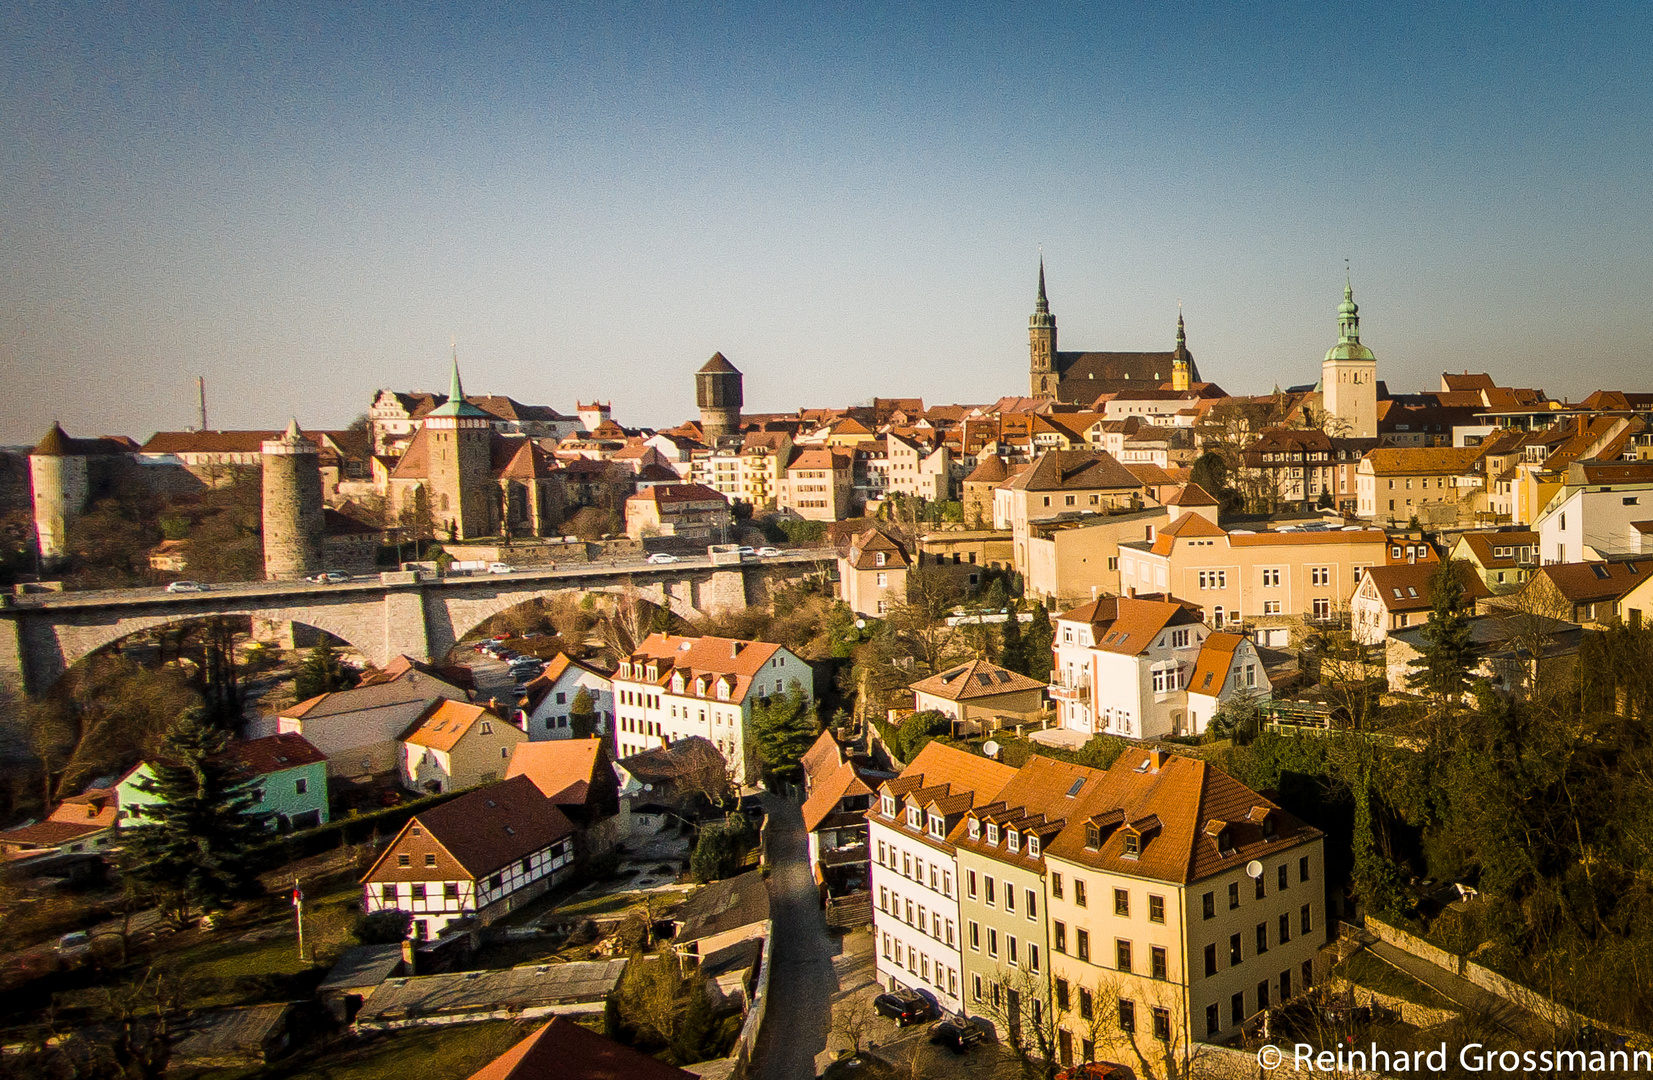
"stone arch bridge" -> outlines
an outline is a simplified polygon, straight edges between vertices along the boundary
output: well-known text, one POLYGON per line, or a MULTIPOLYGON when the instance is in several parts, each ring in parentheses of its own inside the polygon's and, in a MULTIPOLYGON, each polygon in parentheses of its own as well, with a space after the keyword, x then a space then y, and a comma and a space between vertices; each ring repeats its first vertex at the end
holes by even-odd
POLYGON ((421 659, 439 658, 484 621, 523 602, 566 595, 631 593, 688 619, 767 603, 772 584, 826 570, 834 556, 830 549, 809 549, 766 559, 716 564, 703 556, 665 565, 582 566, 507 574, 421 579, 411 572, 382 574, 379 579, 327 585, 304 582, 275 582, 226 586, 202 593, 170 594, 158 588, 0 597, 0 683, 34 697, 46 691, 71 665, 95 651, 141 630, 220 615, 250 616, 256 620, 314 627, 349 643, 377 666, 402 653, 421 659))

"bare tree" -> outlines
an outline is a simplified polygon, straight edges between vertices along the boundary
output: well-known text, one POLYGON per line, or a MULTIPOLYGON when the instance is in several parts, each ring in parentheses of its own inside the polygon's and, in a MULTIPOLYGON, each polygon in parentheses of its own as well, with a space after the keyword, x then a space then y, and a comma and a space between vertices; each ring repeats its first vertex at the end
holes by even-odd
POLYGON ((859 1055, 864 1041, 874 1026, 875 1014, 867 998, 863 995, 837 1005, 833 1010, 833 1033, 839 1036, 848 1044, 852 1055, 859 1055))
POLYGON ((642 598, 634 584, 628 579, 621 594, 617 599, 613 609, 605 614, 602 624, 602 635, 606 644, 617 659, 629 656, 639 644, 651 634, 663 628, 662 609, 642 598))

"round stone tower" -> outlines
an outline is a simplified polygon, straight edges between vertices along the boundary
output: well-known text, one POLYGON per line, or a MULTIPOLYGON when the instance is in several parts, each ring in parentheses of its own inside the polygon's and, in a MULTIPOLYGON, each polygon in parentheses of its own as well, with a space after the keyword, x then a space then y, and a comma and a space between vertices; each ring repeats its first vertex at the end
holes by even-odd
POLYGON ((301 433, 295 418, 281 437, 261 443, 263 504, 262 513, 265 572, 266 580, 289 580, 301 578, 323 569, 323 502, 318 445, 301 433))
POLYGON ((49 564, 63 557, 67 550, 67 530, 71 519, 83 511, 89 494, 89 474, 87 458, 76 453, 71 441, 56 422, 31 452, 29 458, 33 496, 34 515, 41 559, 49 564))
POLYGON ((718 351, 708 361, 696 374, 696 397, 701 416, 702 427, 708 440, 739 433, 741 424, 741 408, 743 404, 743 375, 718 351))

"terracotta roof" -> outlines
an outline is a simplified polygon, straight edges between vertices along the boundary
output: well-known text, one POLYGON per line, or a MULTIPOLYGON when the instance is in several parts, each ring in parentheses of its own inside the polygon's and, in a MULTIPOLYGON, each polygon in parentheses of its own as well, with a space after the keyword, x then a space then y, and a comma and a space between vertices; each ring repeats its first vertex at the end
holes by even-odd
POLYGON ((847 461, 824 447, 805 447, 795 449, 793 456, 787 467, 791 469, 803 469, 829 471, 847 468, 847 461))
POLYGON ((976 807, 953 827, 948 839, 952 844, 998 861, 1035 869, 1042 864, 1042 856, 1030 856, 1026 843, 1018 841, 1018 850, 1012 854, 1008 846, 1008 830, 1039 837, 1042 844, 1048 844, 1069 822, 1086 819, 1101 809, 1106 772, 1037 755, 1030 757, 990 803, 976 807), (969 819, 999 825, 1002 831, 997 844, 989 842, 985 828, 980 829, 978 839, 969 839, 969 819))
POLYGON ((1617 600, 1653 573, 1653 557, 1623 562, 1588 562, 1545 565, 1536 572, 1533 581, 1540 575, 1547 577, 1565 599, 1573 603, 1586 603, 1617 600))
MULTIPOLYGON (((1432 602, 1431 582, 1441 563, 1437 561, 1412 564, 1392 564, 1370 567, 1366 574, 1384 606, 1390 612, 1417 611, 1430 609, 1432 602)), ((1467 598, 1471 603, 1490 596, 1491 592, 1479 575, 1466 561, 1456 564, 1456 571, 1465 588, 1467 598)))
POLYGON ((712 686, 706 686, 707 694, 698 695, 693 683, 700 677, 730 676, 733 680, 728 700, 737 702, 745 699, 753 679, 781 648, 778 644, 713 636, 709 635, 695 638, 655 633, 639 644, 630 658, 635 673, 639 665, 654 659, 658 664, 662 685, 675 673, 682 671, 689 682, 682 693, 710 697, 712 686))
POLYGON ((118 815, 118 791, 115 786, 100 788, 90 788, 78 795, 65 798, 52 812, 48 820, 79 825, 113 825, 118 815))
POLYGON ((422 718, 417 727, 402 739, 406 744, 442 751, 449 751, 482 719, 500 720, 485 707, 449 699, 444 699, 422 718))
POLYGON ((1217 696, 1224 685, 1235 653, 1244 639, 1241 635, 1223 632, 1213 632, 1204 641, 1187 685, 1188 692, 1217 696))
MULTIPOLYGON (((1583 483, 1594 484, 1645 483, 1653 480, 1653 460, 1621 462, 1591 461, 1574 462, 1573 469, 1581 475, 1583 483)), ((1571 474, 1568 482, 1574 482, 1571 474)))
POLYGON ((470 1076, 468 1080, 698 1080, 696 1074, 671 1066, 616 1042, 563 1017, 554 1018, 470 1076))
POLYGON ((1065 491, 1103 489, 1139 489, 1143 482, 1110 454, 1101 451, 1081 450, 1066 451, 1054 450, 1041 455, 1030 468, 1007 483, 1014 490, 1039 491, 1065 491))
POLYGON ((230 744, 220 756, 225 761, 232 762, 242 771, 250 775, 265 775, 289 769, 326 761, 327 757, 299 733, 285 733, 272 735, 250 741, 230 744))
POLYGON ((810 785, 833 774, 845 760, 843 753, 831 730, 827 729, 822 731, 810 748, 800 759, 801 766, 810 785))
POLYGON ((476 880, 573 834, 577 827, 524 775, 473 790, 413 817, 361 880, 373 881, 377 872, 395 853, 402 835, 410 828, 420 826, 476 880))
POLYGON ((1188 507, 1201 506, 1219 506, 1218 500, 1213 497, 1199 484, 1190 483, 1185 485, 1165 500, 1164 505, 1188 507))
POLYGON ((528 776, 545 796, 560 805, 583 804, 592 784, 599 779, 596 771, 606 763, 603 737, 581 739, 562 739, 519 743, 514 748, 504 777, 528 776))
POLYGON ((910 689, 933 696, 955 701, 989 697, 1045 687, 1045 683, 986 661, 977 659, 911 684, 910 689))
POLYGON ((869 527, 853 538, 844 557, 851 567, 858 570, 872 570, 905 567, 911 565, 911 559, 903 545, 876 527, 869 527), (878 552, 886 553, 885 563, 880 567, 875 557, 878 552))
POLYGON ((1111 622, 1117 615, 1117 603, 1119 598, 1114 596, 1101 596, 1057 616, 1058 620, 1094 624, 1111 622))
POLYGON ((604 680, 612 679, 612 674, 582 661, 576 660, 559 651, 549 661, 539 674, 527 684, 524 694, 519 703, 525 710, 531 713, 536 710, 570 666, 575 667, 604 680))
POLYGON ((228 431, 207 431, 155 432, 139 451, 145 454, 260 453, 264 442, 283 438, 284 430, 228 431))
POLYGON ((713 502, 728 505, 728 499, 722 494, 706 485, 695 483, 663 483, 654 485, 629 497, 627 501, 652 502, 658 504, 667 503, 713 502))
POLYGON ((1535 554, 1539 541, 1538 533, 1530 531, 1512 531, 1488 533, 1465 533, 1460 536, 1461 542, 1468 546, 1482 566, 1492 568, 1510 568, 1518 564, 1516 550, 1522 547, 1531 548, 1535 554), (1501 548, 1512 548, 1512 554, 1505 556, 1495 556, 1495 551, 1501 548))
POLYGON ((1186 476, 1186 470, 1170 470, 1151 462, 1135 462, 1122 466, 1128 471, 1143 485, 1156 487, 1180 483, 1186 476))
POLYGON ((1152 644, 1155 637, 1168 626, 1196 624, 1202 621, 1199 615, 1181 603, 1137 597, 1121 597, 1116 600, 1116 616, 1100 635, 1092 647, 1101 651, 1131 656, 1138 655, 1152 644))
POLYGON ((872 790, 863 780, 853 762, 845 761, 823 778, 813 781, 809 796, 801 808, 805 830, 812 832, 827 818, 835 812, 841 799, 861 795, 871 796, 872 790))
POLYGON ((1230 547, 1285 545, 1333 545, 1340 544, 1387 543, 1388 536, 1383 530, 1374 528, 1349 529, 1338 529, 1286 532, 1277 530, 1253 533, 1227 533, 1230 547))
POLYGON ((1480 447, 1380 447, 1367 453, 1364 460, 1376 475, 1431 474, 1459 475, 1468 472, 1483 452, 1480 447))
POLYGON ((1494 388, 1496 384, 1490 374, 1484 373, 1471 374, 1466 371, 1460 374, 1443 373, 1442 378, 1443 385, 1450 391, 1471 391, 1476 392, 1494 388))
POLYGON ((1185 884, 1245 865, 1245 861, 1323 836, 1219 769, 1197 759, 1132 747, 1107 771, 1097 801, 1108 809, 1091 818, 1098 827, 1098 847, 1087 848, 1086 821, 1072 821, 1046 849, 1046 854, 1117 874, 1185 884), (1136 857, 1126 855, 1124 835, 1132 826, 1139 830, 1141 849, 1136 857), (1226 833, 1231 842, 1227 848, 1219 848, 1220 833, 1226 833), (1275 825, 1272 838, 1264 831, 1264 818, 1275 825))
POLYGON ((552 477, 560 470, 554 457, 548 454, 530 439, 519 439, 499 439, 500 446, 511 452, 503 465, 495 468, 496 477, 506 479, 544 479, 552 477))
POLYGON ((37 848, 55 847, 107 829, 110 824, 88 823, 79 824, 54 820, 49 820, 0 831, 0 845, 14 845, 37 848))
MULTIPOLYGON (((899 776, 880 785, 880 791, 892 794, 899 803, 911 797, 924 806, 934 805, 944 814, 950 816, 961 814, 975 806, 987 805, 996 799, 1000 790, 1015 776, 1016 770, 990 759, 935 741, 930 741, 899 776)), ((916 831, 906 824, 905 816, 899 811, 894 819, 880 819, 882 824, 906 833, 924 837, 928 843, 936 843, 927 833, 916 831)))

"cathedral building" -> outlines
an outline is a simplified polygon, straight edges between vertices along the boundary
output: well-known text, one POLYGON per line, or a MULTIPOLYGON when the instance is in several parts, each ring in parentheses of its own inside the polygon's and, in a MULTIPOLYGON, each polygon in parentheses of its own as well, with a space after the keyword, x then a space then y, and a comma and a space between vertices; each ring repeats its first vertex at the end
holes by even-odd
POLYGON ((1168 386, 1174 390, 1186 390, 1200 380, 1198 369, 1186 345, 1185 328, 1179 311, 1175 348, 1167 352, 1059 352, 1056 321, 1047 301, 1044 268, 1041 258, 1036 308, 1029 321, 1030 359, 1030 395, 1036 399, 1066 404, 1092 405, 1099 396, 1168 386))

